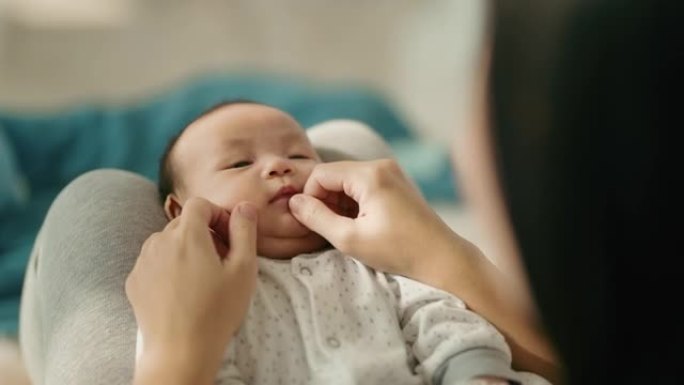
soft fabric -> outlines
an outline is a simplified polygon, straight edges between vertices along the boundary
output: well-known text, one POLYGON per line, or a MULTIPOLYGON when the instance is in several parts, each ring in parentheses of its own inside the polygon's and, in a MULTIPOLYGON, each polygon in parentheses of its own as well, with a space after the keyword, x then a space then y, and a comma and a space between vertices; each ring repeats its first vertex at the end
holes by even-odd
POLYGON ((307 129, 307 135, 316 151, 324 162, 331 162, 345 160, 354 160, 363 161, 384 158, 395 158, 391 148, 385 140, 371 127, 359 121, 339 119, 323 122, 307 129))
POLYGON ((136 174, 114 170, 99 170, 84 174, 68 185, 58 196, 50 208, 31 253, 25 276, 21 308, 20 344, 23 358, 33 385, 103 385, 132 384, 136 327, 133 313, 124 291, 125 279, 133 266, 144 240, 152 233, 160 230, 167 222, 157 198, 156 187, 152 182, 136 174))
POLYGON ((296 384, 339 384, 416 385, 421 384, 450 385, 482 375, 517 380, 519 376, 510 369, 511 356, 503 336, 480 316, 466 309, 464 303, 450 294, 409 279, 376 272, 352 258, 333 249, 321 252, 302 254, 290 260, 259 259, 259 274, 254 297, 244 322, 229 345, 215 383, 223 385, 296 384), (443 376, 434 374, 448 362, 449 382, 442 382, 443 376))
MULTIPOLYGON (((0 332, 15 333, 17 327, 18 305, 23 273, 31 247, 48 207, 58 193, 67 183, 86 171, 106 167, 111 167, 133 171, 151 180, 156 180, 158 159, 169 138, 206 108, 220 101, 235 98, 247 98, 267 103, 290 112, 305 128, 330 119, 354 119, 373 127, 380 136, 391 144, 416 138, 400 117, 381 96, 371 90, 347 86, 317 87, 301 80, 272 77, 209 76, 190 81, 176 88, 164 91, 158 96, 132 105, 113 107, 87 105, 66 112, 38 115, 21 115, 0 112, 0 123, 14 152, 15 170, 24 176, 27 202, 8 206, 0 216, 0 332)), ((453 180, 440 174, 437 179, 427 180, 415 178, 427 199, 454 199, 453 180)), ((404 165, 415 155, 409 151, 401 154, 398 160, 404 165)), ((442 165, 448 167, 446 156, 442 165)))

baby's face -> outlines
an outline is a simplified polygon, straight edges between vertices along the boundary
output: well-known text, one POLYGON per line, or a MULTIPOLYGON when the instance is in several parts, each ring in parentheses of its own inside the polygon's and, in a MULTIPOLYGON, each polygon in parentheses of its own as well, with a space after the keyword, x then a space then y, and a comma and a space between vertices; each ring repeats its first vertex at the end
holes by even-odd
MULTIPOLYGON (((288 258, 300 253, 314 251, 324 246, 326 241, 299 223, 289 211, 288 201, 293 194, 301 192, 313 168, 320 160, 303 130, 295 120, 285 113, 277 109, 257 104, 237 104, 227 106, 213 112, 190 125, 178 140, 172 154, 172 160, 177 182, 177 188, 171 199, 176 199, 180 207, 189 197, 202 197, 230 211, 240 202, 249 201, 259 208, 257 252, 261 255, 274 258, 288 258)), ((174 215, 167 199, 167 214, 174 215)))

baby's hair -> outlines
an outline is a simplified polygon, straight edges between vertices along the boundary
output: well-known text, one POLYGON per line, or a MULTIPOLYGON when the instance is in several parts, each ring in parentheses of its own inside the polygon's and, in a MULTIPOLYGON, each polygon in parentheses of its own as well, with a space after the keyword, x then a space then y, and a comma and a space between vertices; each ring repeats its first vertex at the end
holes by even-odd
POLYGON ((180 131, 170 139, 164 151, 159 164, 159 174, 158 191, 160 200, 163 205, 168 195, 175 191, 176 183, 176 177, 171 159, 171 154, 176 143, 188 126, 202 118, 224 107, 237 104, 255 104, 266 105, 262 103, 247 99, 234 99, 227 101, 223 101, 212 106, 204 111, 191 122, 180 130, 180 131))

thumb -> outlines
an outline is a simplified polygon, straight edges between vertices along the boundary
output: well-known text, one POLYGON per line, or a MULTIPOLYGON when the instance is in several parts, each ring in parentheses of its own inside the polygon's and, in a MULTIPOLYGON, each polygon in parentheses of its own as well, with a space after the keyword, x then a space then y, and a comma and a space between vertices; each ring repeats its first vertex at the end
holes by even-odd
POLYGON ((257 209, 253 204, 245 202, 237 205, 230 215, 229 226, 228 230, 230 242, 230 249, 227 264, 231 265, 235 263, 248 263, 255 260, 256 254, 257 222, 257 209))
POLYGON ((345 234, 349 234, 353 229, 354 223, 353 219, 339 215, 334 212, 321 201, 311 196, 302 194, 298 194, 291 197, 289 201, 289 207, 293 215, 298 221, 311 230, 321 235, 338 248, 344 238, 345 234))

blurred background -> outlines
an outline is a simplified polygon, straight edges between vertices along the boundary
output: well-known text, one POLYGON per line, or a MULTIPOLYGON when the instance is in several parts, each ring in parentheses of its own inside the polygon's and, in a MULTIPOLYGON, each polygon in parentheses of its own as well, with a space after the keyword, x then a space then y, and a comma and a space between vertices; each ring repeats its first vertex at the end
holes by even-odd
POLYGON ((232 71, 263 72, 303 76, 318 81, 359 83, 377 88, 394 104, 421 138, 433 141, 450 139, 467 105, 467 91, 471 79, 482 28, 483 0, 380 0, 376 1, 290 0, 195 0, 0 0, 0 105, 3 109, 30 111, 55 110, 94 100, 109 103, 127 103, 158 92, 173 84, 199 74, 232 71))
MULTIPOLYGON (((461 203, 448 152, 455 137, 464 129, 471 104, 471 92, 483 36, 486 2, 479 0, 378 0, 374 1, 278 0, 0 0, 0 231, 0 332, 16 332, 16 314, 25 260, 41 220, 54 195, 68 180, 86 169, 98 166, 127 167, 131 163, 120 154, 116 161, 73 165, 106 154, 114 129, 135 130, 137 137, 162 126, 160 115, 168 114, 161 106, 191 104, 207 88, 216 96, 218 84, 227 84, 253 93, 254 87, 274 103, 311 119, 303 119, 304 124, 316 122, 311 113, 290 102, 298 97, 311 105, 320 95, 332 117, 367 118, 391 144, 403 166, 420 185, 433 207, 453 228, 488 252, 490 242, 461 203), (42 183, 55 172, 60 175, 53 184, 42 183), (69 132, 69 140, 55 136, 57 131, 69 132), (83 146, 96 148, 83 154, 83 146), (350 108, 335 110, 336 103, 350 108), (41 199, 39 188, 48 189, 41 199), (57 173, 49 167, 61 167, 57 173)), ((148 161, 143 171, 156 168, 156 163, 148 161)), ((145 152, 131 141, 134 152, 145 152)), ((155 159, 159 146, 149 150, 155 159)))
MULTIPOLYGON (((391 144, 402 165, 417 182, 437 212, 457 231, 487 251, 491 243, 461 202, 448 153, 451 142, 466 123, 484 25, 484 0, 377 0, 373 1, 295 0, 0 0, 0 335, 15 335, 24 269, 36 233, 53 197, 69 180, 85 170, 102 166, 127 168, 152 178, 159 152, 170 132, 213 100, 230 95, 246 95, 274 103, 296 115, 304 125, 330 117, 351 117, 371 123, 391 144), (236 89, 226 94, 224 87, 236 89)), ((22 384, 17 354, 0 340, 0 385, 22 384)))

